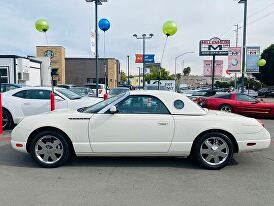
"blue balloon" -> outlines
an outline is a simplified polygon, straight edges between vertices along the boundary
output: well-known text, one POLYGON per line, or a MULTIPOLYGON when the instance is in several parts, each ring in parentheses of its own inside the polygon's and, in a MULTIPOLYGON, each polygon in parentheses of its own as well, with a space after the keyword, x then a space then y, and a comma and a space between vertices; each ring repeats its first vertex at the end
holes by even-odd
POLYGON ((105 32, 105 31, 109 30, 110 26, 110 23, 108 19, 101 19, 98 24, 100 29, 105 32))

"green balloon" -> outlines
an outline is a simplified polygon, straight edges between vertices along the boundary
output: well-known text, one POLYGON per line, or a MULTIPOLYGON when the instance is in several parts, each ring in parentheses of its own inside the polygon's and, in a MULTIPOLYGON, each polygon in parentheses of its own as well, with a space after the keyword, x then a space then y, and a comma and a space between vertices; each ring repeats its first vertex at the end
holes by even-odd
POLYGON ((48 22, 47 21, 43 19, 40 19, 36 21, 35 26, 36 30, 40 32, 47 32, 49 28, 48 22))
POLYGON ((174 36, 172 35, 176 34, 177 30, 177 26, 175 22, 171 21, 167 21, 163 26, 163 33, 168 36, 174 36))
POLYGON ((267 62, 266 61, 265 59, 261 59, 257 62, 258 66, 263 67, 265 66, 267 62))

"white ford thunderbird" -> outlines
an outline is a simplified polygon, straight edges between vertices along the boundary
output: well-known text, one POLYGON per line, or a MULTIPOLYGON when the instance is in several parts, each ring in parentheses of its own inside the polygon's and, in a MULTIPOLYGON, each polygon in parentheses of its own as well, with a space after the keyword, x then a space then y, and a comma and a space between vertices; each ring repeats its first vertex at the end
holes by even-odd
POLYGON ((271 140, 269 133, 260 122, 255 119, 245 117, 234 114, 215 111, 206 111, 181 94, 165 91, 136 91, 119 95, 90 107, 80 109, 76 111, 68 110, 61 110, 39 115, 24 118, 15 128, 12 133, 12 147, 18 151, 30 153, 35 161, 42 167, 57 167, 67 162, 74 153, 78 156, 192 156, 202 166, 209 169, 221 169, 229 163, 235 153, 261 150, 269 147, 271 140))

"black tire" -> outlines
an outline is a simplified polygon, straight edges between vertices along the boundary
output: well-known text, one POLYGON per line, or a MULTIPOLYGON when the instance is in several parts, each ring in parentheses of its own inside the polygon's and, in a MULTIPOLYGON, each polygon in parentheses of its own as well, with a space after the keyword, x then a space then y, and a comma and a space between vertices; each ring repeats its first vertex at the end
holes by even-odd
POLYGON ((2 114, 2 118, 3 120, 6 119, 6 123, 5 121, 2 122, 3 126, 3 130, 8 130, 13 128, 14 124, 12 116, 8 110, 4 108, 3 107, 2 114))
MULTIPOLYGON (((232 141, 224 134, 217 132, 214 132, 203 135, 200 139, 199 137, 198 141, 195 144, 193 148, 193 156, 194 158, 201 167, 212 170, 217 170, 221 169, 229 164, 229 163, 233 157, 234 149, 232 141), (225 142, 227 147, 228 148, 224 150, 227 152, 227 157, 223 159, 223 163, 221 160, 220 163, 221 164, 213 165, 215 163, 210 164, 205 160, 205 156, 202 156, 205 154, 201 154, 202 147, 204 144, 206 140, 210 140, 213 138, 217 138, 225 142)), ((214 157, 210 157, 214 159, 213 161, 215 161, 214 157)), ((213 151, 215 150, 210 150, 213 151)), ((220 161, 219 157, 218 158, 220 161)))
POLYGON ((227 104, 224 104, 220 106, 219 109, 219 110, 231 113, 233 112, 233 110, 232 106, 231 106, 227 104))
MULTIPOLYGON (((62 134, 56 131, 52 130, 46 130, 48 131, 43 131, 38 134, 31 140, 30 147, 30 152, 32 157, 36 162, 36 163, 42 167, 47 168, 55 168, 63 165, 69 161, 71 159, 73 151, 72 153, 72 151, 71 146, 66 137, 62 134), (36 153, 36 146, 38 141, 42 139, 40 138, 47 138, 44 136, 50 136, 60 141, 62 143, 57 147, 61 147, 61 148, 63 151, 59 158, 56 162, 51 163, 47 163, 41 160, 42 158, 40 155, 40 160, 38 157, 36 153)), ((49 144, 51 143, 48 140, 49 144)))

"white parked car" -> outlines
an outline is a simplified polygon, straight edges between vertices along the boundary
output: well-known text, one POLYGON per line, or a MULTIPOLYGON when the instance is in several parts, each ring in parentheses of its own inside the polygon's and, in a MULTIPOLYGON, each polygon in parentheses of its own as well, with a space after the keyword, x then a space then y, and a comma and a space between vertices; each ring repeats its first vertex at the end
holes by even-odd
MULTIPOLYGON (((50 99, 51 87, 25 87, 13 90, 3 93, 3 129, 10 129, 14 124, 18 124, 24 117, 39 114, 50 111, 50 99)), ((56 109, 67 109, 65 108, 78 109, 84 107, 92 106, 102 100, 98 98, 89 98, 91 97, 84 98, 64 88, 55 87, 55 105, 56 109)))
POLYGON ((270 135, 260 122, 255 119, 245 117, 225 112, 204 110, 185 96, 177 93, 164 91, 135 91, 119 95, 80 111, 64 110, 25 118, 13 129, 11 144, 15 150, 31 154, 34 160, 42 167, 57 167, 67 162, 74 153, 78 156, 187 156, 192 155, 202 166, 211 169, 221 169, 231 161, 234 153, 253 151, 269 148, 271 140, 270 135))
MULTIPOLYGON (((105 84, 98 84, 98 96, 99 98, 103 98, 106 93, 107 89, 106 91, 106 87, 105 84)), ((86 84, 85 87, 92 89, 92 90, 96 96, 96 83, 88 83, 90 84, 86 84)))

